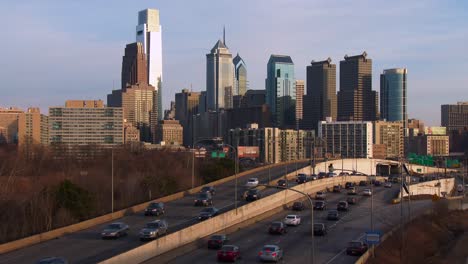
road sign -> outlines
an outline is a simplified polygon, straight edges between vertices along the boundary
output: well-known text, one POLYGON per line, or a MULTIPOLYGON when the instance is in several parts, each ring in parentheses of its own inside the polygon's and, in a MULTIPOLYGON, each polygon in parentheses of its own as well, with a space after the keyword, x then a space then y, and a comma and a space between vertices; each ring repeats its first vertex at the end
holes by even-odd
POLYGON ((366 240, 367 244, 372 245, 374 245, 380 243, 381 233, 380 231, 369 231, 367 232, 366 233, 366 240))

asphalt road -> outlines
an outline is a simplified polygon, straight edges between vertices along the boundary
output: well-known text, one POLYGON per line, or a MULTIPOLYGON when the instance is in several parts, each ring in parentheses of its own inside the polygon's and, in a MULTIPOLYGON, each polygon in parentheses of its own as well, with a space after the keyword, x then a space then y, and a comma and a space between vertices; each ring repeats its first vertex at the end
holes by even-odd
MULTIPOLYGON (((301 212, 284 211, 240 230, 229 235, 230 243, 240 247, 242 258, 238 263, 252 263, 257 262, 257 255, 264 244, 276 244, 284 249, 284 260, 280 263, 311 263, 311 221, 310 208, 301 212), (301 214, 302 224, 297 227, 289 227, 287 235, 270 235, 267 231, 269 224, 273 221, 280 221, 288 214, 301 214)), ((370 218, 371 206, 371 198, 359 195, 357 205, 350 205, 349 212, 340 214, 341 219, 337 221, 330 221, 326 220, 327 211, 314 211, 314 223, 326 223, 329 233, 323 237, 315 237, 315 263, 354 263, 358 257, 346 256, 345 249, 349 241, 364 238, 364 233, 370 230, 371 222, 370 218)), ((373 221, 375 230, 388 231, 400 221, 400 205, 390 205, 390 200, 395 197, 400 185, 395 185, 390 189, 379 187, 374 188, 373 207, 373 221)), ((216 250, 210 250, 206 248, 200 248, 169 262, 174 264, 216 263, 216 250)), ((334 209, 339 200, 345 200, 347 196, 346 191, 339 194, 331 193, 327 194, 327 209, 334 209)), ((431 201, 413 201, 411 207, 413 215, 420 213, 430 206, 431 201)), ((156 257, 144 263, 151 264, 161 263, 156 257)), ((404 204, 404 214, 407 215, 408 210, 404 204)), ((361 190, 366 187, 357 187, 361 190)))
MULTIPOLYGON (((128 236, 113 240, 101 240, 100 233, 108 223, 100 225, 84 230, 18 250, 4 254, 0 256, 0 264, 10 264, 34 263, 39 259, 49 256, 60 256, 65 258, 71 263, 95 263, 142 245, 145 242, 140 242, 138 234, 140 229, 148 222, 157 218, 155 217, 145 217, 142 211, 138 213, 123 217, 112 222, 120 221, 130 225, 130 230, 128 236)), ((168 203, 166 203, 166 215, 158 218, 164 218, 169 223, 169 233, 174 232, 198 222, 196 218, 203 207, 194 207, 193 202, 195 195, 191 195, 168 203)), ((216 193, 213 199, 214 206, 224 212, 234 208, 234 181, 230 181, 216 187, 216 193)), ((269 178, 268 173, 268 168, 264 170, 238 178, 238 187, 239 207, 245 203, 242 199, 242 194, 245 190, 243 186, 249 177, 258 177, 261 183, 267 183, 269 178)), ((281 178, 287 172, 295 171, 296 165, 284 165, 270 170, 271 179, 281 178)), ((276 192, 277 190, 270 189, 263 192, 264 196, 276 192)), ((297 168, 301 168, 307 165, 306 162, 298 164, 297 168)))

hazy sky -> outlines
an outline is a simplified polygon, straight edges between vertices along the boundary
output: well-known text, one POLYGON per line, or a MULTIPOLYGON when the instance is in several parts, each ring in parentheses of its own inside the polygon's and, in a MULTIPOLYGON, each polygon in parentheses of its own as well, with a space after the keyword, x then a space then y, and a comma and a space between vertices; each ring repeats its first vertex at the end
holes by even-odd
POLYGON ((379 91, 379 75, 384 68, 408 67, 408 89, 409 117, 424 119, 430 125, 439 125, 440 105, 468 99, 468 1, 422 1, 394 0, 390 1, 324 0, 277 0, 202 0, 130 1, 126 0, 88 1, 43 0, 39 1, 3 0, 0 4, 1 51, 0 66, 0 107, 17 106, 21 107, 38 106, 46 112, 48 106, 63 105, 66 99, 105 99, 113 86, 120 87, 121 58, 126 44, 134 42, 138 11, 147 8, 159 8, 163 33, 163 101, 166 108, 177 92, 192 85, 194 91, 205 90, 206 55, 222 34, 222 27, 226 25, 226 42, 234 56, 238 52, 247 64, 250 89, 264 89, 267 61, 271 53, 290 55, 295 63, 296 77, 304 80, 307 65, 313 60, 322 60, 330 57, 338 66, 345 54, 354 55, 366 51, 373 62, 373 89, 379 91))

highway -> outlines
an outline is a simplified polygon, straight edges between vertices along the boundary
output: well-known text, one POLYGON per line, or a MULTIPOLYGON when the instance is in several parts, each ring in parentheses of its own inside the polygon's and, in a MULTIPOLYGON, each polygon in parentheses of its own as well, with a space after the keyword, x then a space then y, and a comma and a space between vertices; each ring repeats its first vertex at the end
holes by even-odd
MULTIPOLYGON (((310 208, 300 212, 284 211, 228 235, 230 244, 234 244, 240 247, 242 256, 238 263, 252 263, 257 262, 257 255, 262 246, 266 244, 276 244, 284 249, 284 260, 280 263, 312 263, 310 257, 311 247, 310 208), (281 236, 268 234, 267 230, 269 225, 272 221, 282 221, 287 214, 301 214, 302 224, 297 227, 289 227, 287 234, 281 236)), ((341 219, 337 221, 330 221, 326 220, 327 211, 314 211, 314 223, 326 223, 329 233, 323 237, 315 236, 315 263, 354 263, 358 257, 346 256, 345 249, 348 242, 355 239, 362 239, 365 232, 370 230, 371 222, 370 218, 371 198, 359 195, 357 205, 350 205, 349 212, 340 214, 341 219)), ((390 189, 375 186, 373 201, 374 210, 373 219, 375 230, 388 231, 400 222, 400 205, 391 205, 390 202, 395 196, 398 191, 399 185, 395 185, 390 189)), ((216 250, 209 250, 205 248, 200 248, 187 254, 178 257, 169 262, 175 264, 216 263, 216 250)), ((347 195, 345 191, 339 194, 327 193, 327 209, 335 209, 338 201, 346 199, 347 195)), ((411 204, 412 216, 421 213, 431 205, 431 201, 413 201, 411 204)), ((157 257, 145 262, 145 264, 161 264, 157 257)), ((407 215, 407 208, 404 204, 404 214, 407 215)), ((361 190, 366 187, 357 187, 361 190)))
MULTIPOLYGON (((134 248, 140 246, 144 243, 139 241, 138 231, 147 223, 157 218, 155 217, 144 216, 143 212, 139 212, 113 221, 113 222, 122 221, 130 226, 129 235, 115 240, 101 240, 100 233, 108 223, 100 225, 78 232, 69 234, 59 238, 34 245, 28 247, 4 254, 0 256, 0 264, 10 264, 35 263, 37 260, 47 256, 60 256, 65 258, 71 263, 95 263, 106 259, 134 248)), ((165 219, 169 225, 169 233, 174 232, 193 224, 197 222, 196 218, 203 207, 194 207, 193 202, 195 195, 190 195, 174 201, 166 203, 166 216, 157 217, 165 219)), ((214 206, 224 212, 234 208, 234 180, 220 185, 216 187, 216 193, 213 199, 214 206)), ((264 170, 246 175, 238 178, 238 194, 239 200, 238 207, 246 203, 242 199, 242 194, 245 190, 243 186, 249 177, 258 177, 260 182, 266 184, 268 181, 268 168, 264 170)), ((276 179, 282 177, 286 172, 290 173, 296 170, 296 165, 292 164, 276 167, 271 169, 270 174, 272 179, 276 179)), ((277 190, 268 189, 263 192, 263 196, 276 192, 277 190)), ((298 163, 298 169, 305 167, 308 162, 298 163)))

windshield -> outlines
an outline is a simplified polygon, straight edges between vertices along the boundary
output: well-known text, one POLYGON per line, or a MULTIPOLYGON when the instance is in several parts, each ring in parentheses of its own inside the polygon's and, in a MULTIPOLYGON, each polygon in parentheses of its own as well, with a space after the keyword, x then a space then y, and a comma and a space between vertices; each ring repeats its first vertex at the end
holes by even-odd
POLYGON ((328 214, 331 215, 335 215, 339 213, 336 211, 329 211, 328 214))
POLYGON ((289 215, 285 217, 288 219, 294 219, 297 217, 293 215, 289 215))
POLYGON ((152 203, 148 206, 151 208, 160 208, 161 207, 159 203, 152 203))
POLYGON ((319 201, 314 204, 317 206, 321 206, 325 203, 323 201, 319 201))
POLYGON ((199 194, 198 198, 203 199, 207 199, 208 198, 208 194, 206 193, 203 193, 199 194))
POLYGON ((295 201, 294 206, 300 206, 303 204, 300 202, 296 202, 295 201))
POLYGON ((257 190, 253 189, 255 190, 250 190, 249 189, 248 194, 251 195, 257 194, 257 190))
POLYGON ((120 229, 120 224, 110 224, 108 227, 108 229, 120 229))
POLYGON ((273 222, 271 225, 271 226, 276 228, 281 227, 282 223, 280 222, 273 222))
POLYGON ((201 211, 205 213, 210 213, 214 211, 214 208, 206 208, 201 211))
POLYGON ((317 192, 317 195, 322 195, 324 193, 322 192, 317 192))
POLYGON ((362 243, 361 245, 361 242, 349 242, 349 247, 361 247, 362 243))
POLYGON ((160 226, 160 224, 158 223, 148 223, 147 226, 147 228, 159 228, 160 226))
POLYGON ((257 180, 253 178, 248 180, 250 182, 256 182, 257 180))
POLYGON ((314 229, 322 229, 324 225, 322 224, 314 224, 314 229))
POLYGON ((223 236, 219 235, 214 235, 210 238, 213 240, 223 240, 223 236))
POLYGON ((221 250, 224 251, 235 251, 235 247, 234 246, 226 245, 228 246, 223 246, 221 250))

